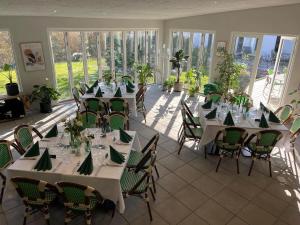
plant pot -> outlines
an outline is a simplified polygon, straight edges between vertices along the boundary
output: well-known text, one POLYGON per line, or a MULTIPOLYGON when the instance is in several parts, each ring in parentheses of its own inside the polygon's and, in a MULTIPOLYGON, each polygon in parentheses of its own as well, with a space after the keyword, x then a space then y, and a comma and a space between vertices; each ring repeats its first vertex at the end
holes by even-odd
POLYGON ((52 112, 52 109, 51 102, 47 103, 40 103, 40 112, 43 113, 48 113, 52 112))
POLYGON ((173 87, 168 87, 167 90, 169 92, 171 92, 172 88, 173 87))
POLYGON ((167 90, 167 86, 162 86, 162 91, 166 91, 167 90))
POLYGON ((19 93, 18 84, 16 83, 8 83, 4 86, 6 86, 7 95, 12 96, 18 95, 19 93))
POLYGON ((181 92, 183 88, 183 83, 181 82, 175 82, 174 87, 174 91, 177 92, 181 92))
POLYGON ((138 87, 139 89, 145 86, 144 84, 140 83, 139 82, 138 87))

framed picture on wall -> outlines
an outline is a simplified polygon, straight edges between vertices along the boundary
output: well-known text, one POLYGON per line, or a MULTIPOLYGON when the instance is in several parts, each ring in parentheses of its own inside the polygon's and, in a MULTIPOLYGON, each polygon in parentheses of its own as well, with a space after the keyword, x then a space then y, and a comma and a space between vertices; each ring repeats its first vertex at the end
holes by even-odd
POLYGON ((32 71, 36 71, 45 70, 45 64, 42 47, 41 43, 37 42, 33 42, 35 43, 21 43, 20 46, 22 54, 25 70, 29 72, 32 71))
POLYGON ((226 42, 224 41, 219 41, 218 43, 217 41, 216 54, 217 56, 221 56, 223 51, 226 50, 226 42))

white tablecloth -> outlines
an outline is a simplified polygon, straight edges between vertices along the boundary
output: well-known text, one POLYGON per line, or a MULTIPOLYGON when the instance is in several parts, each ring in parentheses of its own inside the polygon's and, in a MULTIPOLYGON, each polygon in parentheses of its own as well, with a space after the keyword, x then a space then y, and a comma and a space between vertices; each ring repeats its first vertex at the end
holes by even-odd
MULTIPOLYGON (((48 139, 44 141, 40 141, 41 156, 46 146, 48 147, 50 154, 56 154, 56 159, 51 159, 52 163, 52 169, 49 171, 40 172, 33 169, 37 162, 38 158, 34 160, 25 159, 21 158, 15 161, 7 170, 8 177, 10 178, 18 176, 27 177, 44 180, 52 184, 59 181, 65 181, 77 183, 90 186, 100 192, 103 197, 111 200, 116 203, 120 212, 123 213, 125 209, 125 205, 121 189, 120 180, 126 164, 130 152, 133 146, 136 149, 141 149, 138 137, 135 131, 128 131, 128 133, 134 137, 133 141, 129 144, 118 144, 112 141, 114 134, 110 133, 104 138, 100 138, 99 134, 96 134, 92 143, 96 146, 96 144, 101 144, 106 146, 106 148, 100 150, 96 147, 92 147, 93 165, 93 171, 91 175, 81 175, 76 171, 87 155, 83 149, 80 156, 72 155, 70 150, 63 150, 68 154, 62 154, 62 147, 58 147, 57 143, 67 142, 68 137, 62 138, 60 137, 48 139), (109 155, 106 160, 105 157, 106 153, 109 153, 109 145, 111 145, 120 152, 124 153, 126 161, 121 165, 116 164, 111 161, 109 155)), ((95 132, 98 129, 89 129, 91 133, 95 132)))
MULTIPOLYGON (((114 98, 114 97, 116 90, 115 88, 111 88, 102 83, 99 84, 102 92, 105 92, 101 95, 103 95, 103 97, 95 97, 95 96, 97 89, 98 88, 93 89, 96 91, 93 93, 89 94, 87 93, 82 96, 81 97, 81 101, 83 101, 88 98, 98 98, 105 102, 109 102, 110 99, 114 98)), ((135 87, 134 92, 132 93, 127 93, 126 91, 126 87, 127 86, 123 85, 119 87, 122 93, 122 97, 120 98, 126 99, 129 105, 129 109, 135 117, 137 117, 136 98, 136 94, 138 91, 138 87, 135 87)), ((81 104, 81 107, 83 107, 83 104, 81 104)))
MULTIPOLYGON (((207 110, 202 108, 203 107, 199 106, 199 115, 201 124, 203 128, 203 134, 200 143, 201 146, 208 144, 214 140, 218 131, 223 129, 228 126, 224 125, 223 126, 223 121, 218 118, 210 120, 206 119, 205 115, 209 113, 212 109, 207 110)), ((269 122, 268 121, 269 128, 261 128, 258 126, 260 122, 255 122, 249 118, 249 119, 244 120, 241 116, 239 123, 235 124, 236 127, 244 128, 248 133, 248 137, 252 134, 262 130, 268 129, 272 129, 277 130, 282 132, 283 136, 279 143, 284 143, 289 137, 289 133, 290 135, 288 128, 281 124, 277 124, 269 122)))

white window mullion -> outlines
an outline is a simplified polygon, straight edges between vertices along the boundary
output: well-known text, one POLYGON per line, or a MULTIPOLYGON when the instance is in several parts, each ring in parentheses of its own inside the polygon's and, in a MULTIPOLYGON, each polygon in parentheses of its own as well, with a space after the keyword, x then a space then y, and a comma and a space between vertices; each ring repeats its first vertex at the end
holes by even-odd
MULTIPOLYGON (((134 33, 134 46, 135 44, 134 49, 134 53, 135 63, 138 63, 138 33, 136 30, 134 33)), ((137 82, 137 74, 135 71, 134 76, 135 76, 134 78, 136 84, 137 82)))
POLYGON ((102 61, 101 55, 101 51, 100 36, 100 32, 97 32, 97 57, 98 73, 98 79, 102 80, 103 71, 102 70, 102 65, 101 61, 102 61))
POLYGON ((89 79, 88 74, 88 64, 87 60, 88 60, 86 49, 86 41, 87 39, 86 32, 80 32, 81 41, 83 62, 84 75, 85 83, 88 83, 89 79))
POLYGON ((123 75, 127 75, 127 62, 126 47, 126 33, 124 30, 122 33, 122 41, 123 45, 122 45, 123 47, 122 51, 123 65, 123 75))
POLYGON ((179 32, 179 39, 178 44, 179 42, 179 46, 178 50, 182 49, 183 47, 183 32, 179 32))
POLYGON ((203 56, 204 48, 205 38, 205 34, 203 33, 201 33, 201 39, 199 51, 199 65, 198 67, 202 65, 203 63, 203 56))
POLYGON ((193 38, 194 33, 192 32, 190 32, 189 45, 189 49, 188 56, 189 56, 187 64, 187 70, 190 70, 191 68, 192 54, 193 38))
POLYGON ((67 63, 68 71, 69 85, 70 89, 70 93, 72 93, 72 89, 74 86, 73 77, 72 64, 72 60, 70 50, 68 39, 68 33, 66 32, 64 32, 64 38, 66 53, 67 63))
POLYGON ((109 32, 110 38, 111 42, 110 40, 111 56, 111 72, 114 80, 115 79, 116 79, 115 67, 114 54, 114 32, 109 32))
POLYGON ((148 54, 149 51, 148 46, 148 39, 149 31, 145 31, 145 63, 149 63, 149 59, 148 54))

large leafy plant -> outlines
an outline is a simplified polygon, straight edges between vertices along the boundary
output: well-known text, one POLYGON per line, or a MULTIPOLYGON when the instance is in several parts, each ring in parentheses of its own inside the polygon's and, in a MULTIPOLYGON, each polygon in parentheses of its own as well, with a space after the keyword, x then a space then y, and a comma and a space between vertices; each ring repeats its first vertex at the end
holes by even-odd
POLYGON ((147 84, 148 79, 154 76, 154 71, 152 67, 151 68, 150 64, 135 64, 135 71, 136 71, 138 75, 138 79, 140 84, 145 85, 147 84))
POLYGON ((13 80, 12 76, 12 72, 13 66, 9 64, 4 64, 0 73, 0 74, 4 76, 8 79, 10 84, 13 83, 12 78, 13 80))
POLYGON ((172 68, 177 70, 177 77, 176 82, 179 83, 179 81, 181 69, 183 65, 183 63, 187 62, 187 61, 189 57, 190 56, 184 55, 184 51, 185 50, 181 49, 179 50, 175 53, 175 54, 170 60, 170 61, 172 64, 172 68))
POLYGON ((46 85, 34 85, 33 88, 31 99, 32 102, 39 99, 40 103, 51 103, 51 100, 56 100, 59 98, 60 94, 61 93, 57 92, 54 88, 49 87, 46 85))
POLYGON ((217 69, 219 73, 220 76, 218 82, 217 82, 220 88, 222 93, 226 96, 228 95, 229 90, 235 90, 239 89, 239 77, 241 73, 241 71, 245 69, 245 66, 242 64, 235 63, 234 56, 225 50, 222 53, 222 60, 221 62, 217 64, 217 69))

